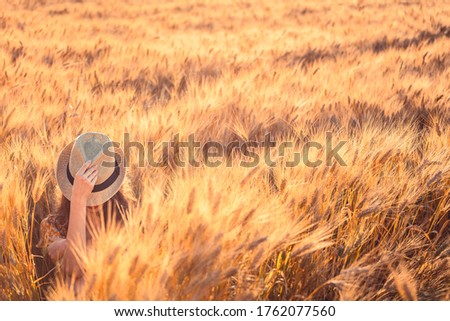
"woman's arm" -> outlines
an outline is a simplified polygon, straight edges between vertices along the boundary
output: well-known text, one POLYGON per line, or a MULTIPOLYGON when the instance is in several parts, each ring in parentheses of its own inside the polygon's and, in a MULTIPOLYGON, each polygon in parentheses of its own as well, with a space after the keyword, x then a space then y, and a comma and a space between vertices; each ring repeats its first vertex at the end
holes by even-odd
POLYGON ((86 246, 86 204, 88 196, 90 195, 97 179, 98 174, 96 165, 92 165, 90 161, 87 161, 80 169, 75 176, 70 207, 70 215, 66 240, 56 246, 54 256, 57 257, 56 252, 65 251, 62 262, 67 273, 73 273, 77 275, 81 275, 81 269, 78 262, 76 253, 84 253, 86 246))

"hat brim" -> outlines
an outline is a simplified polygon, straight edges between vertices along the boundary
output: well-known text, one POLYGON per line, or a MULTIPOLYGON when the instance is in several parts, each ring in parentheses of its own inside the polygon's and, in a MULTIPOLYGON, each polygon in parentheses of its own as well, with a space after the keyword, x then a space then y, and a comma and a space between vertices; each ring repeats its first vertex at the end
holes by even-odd
MULTIPOLYGON (((119 190, 123 182, 125 177, 124 156, 123 152, 119 147, 115 147, 114 149, 116 160, 116 171, 118 171, 116 179, 105 186, 99 191, 95 192, 95 186, 93 192, 88 196, 86 206, 95 206, 103 204, 115 195, 119 190)), ((72 194, 73 184, 68 174, 68 166, 71 152, 74 142, 72 142, 65 147, 61 152, 58 159, 56 169, 56 174, 57 182, 64 196, 70 201, 72 194)))

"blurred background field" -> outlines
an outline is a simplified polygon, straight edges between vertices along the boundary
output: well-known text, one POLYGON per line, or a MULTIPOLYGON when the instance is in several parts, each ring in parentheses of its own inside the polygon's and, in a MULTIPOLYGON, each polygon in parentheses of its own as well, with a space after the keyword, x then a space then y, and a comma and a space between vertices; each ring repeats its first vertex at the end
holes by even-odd
POLYGON ((0 169, 0 300, 76 299, 95 300, 449 300, 450 208, 450 5, 449 1, 163 1, 0 1, 0 169), (227 144, 234 141, 261 140, 268 131, 280 142, 290 140, 300 145, 309 141, 325 142, 325 132, 332 132, 334 141, 346 140, 342 155, 348 166, 285 167, 288 156, 278 158, 274 169, 262 164, 254 169, 237 166, 242 155, 235 154, 233 167, 139 167, 131 160, 126 186, 135 200, 124 229, 105 232, 97 237, 86 258, 86 286, 77 293, 62 278, 47 288, 41 254, 35 247, 40 219, 55 211, 61 195, 53 175, 59 151, 83 131, 101 131, 120 143, 127 132, 132 140, 144 143, 170 141, 176 133, 186 139, 191 132, 202 143, 212 140, 227 144))

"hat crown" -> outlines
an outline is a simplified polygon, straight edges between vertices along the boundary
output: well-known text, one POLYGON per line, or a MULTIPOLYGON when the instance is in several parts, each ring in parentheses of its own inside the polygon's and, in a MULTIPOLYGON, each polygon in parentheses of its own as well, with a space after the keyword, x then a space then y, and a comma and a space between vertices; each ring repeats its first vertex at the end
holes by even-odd
POLYGON ((83 147, 84 155, 85 153, 85 158, 89 160, 93 160, 99 155, 102 150, 102 145, 95 137, 90 141, 84 142, 83 147))
POLYGON ((77 137, 71 151, 69 162, 69 170, 74 177, 83 164, 88 160, 97 165, 98 176, 96 184, 100 184, 106 180, 111 175, 115 167, 110 165, 114 163, 114 156, 107 153, 106 152, 112 144, 111 140, 105 134, 93 132, 88 132, 77 137))

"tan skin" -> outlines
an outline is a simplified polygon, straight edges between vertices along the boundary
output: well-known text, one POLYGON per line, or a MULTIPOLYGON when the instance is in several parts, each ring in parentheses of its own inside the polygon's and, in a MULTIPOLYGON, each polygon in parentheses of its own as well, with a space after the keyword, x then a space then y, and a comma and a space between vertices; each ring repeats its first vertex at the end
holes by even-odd
POLYGON ((70 215, 66 239, 60 237, 48 246, 48 254, 54 263, 60 261, 65 271, 78 277, 81 276, 81 269, 75 255, 75 249, 81 249, 83 252, 86 248, 86 217, 87 213, 95 212, 96 207, 89 207, 86 205, 88 197, 92 191, 98 176, 97 165, 92 164, 91 161, 87 161, 79 170, 74 177, 74 181, 70 206, 70 215))

